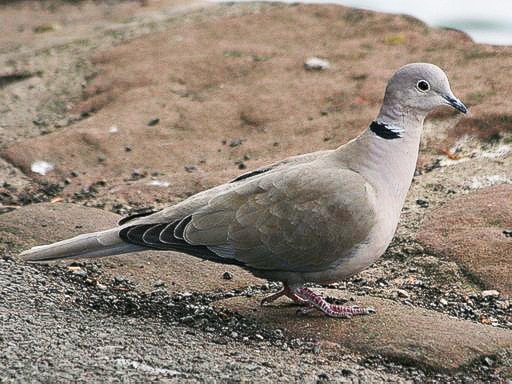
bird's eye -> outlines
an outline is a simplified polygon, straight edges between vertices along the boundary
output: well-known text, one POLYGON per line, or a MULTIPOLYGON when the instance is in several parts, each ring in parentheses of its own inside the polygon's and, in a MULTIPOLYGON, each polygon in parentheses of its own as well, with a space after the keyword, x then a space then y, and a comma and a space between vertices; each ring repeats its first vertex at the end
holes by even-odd
POLYGON ((423 92, 427 92, 430 88, 430 86, 428 82, 424 80, 420 80, 419 82, 418 80, 417 87, 418 89, 423 92))

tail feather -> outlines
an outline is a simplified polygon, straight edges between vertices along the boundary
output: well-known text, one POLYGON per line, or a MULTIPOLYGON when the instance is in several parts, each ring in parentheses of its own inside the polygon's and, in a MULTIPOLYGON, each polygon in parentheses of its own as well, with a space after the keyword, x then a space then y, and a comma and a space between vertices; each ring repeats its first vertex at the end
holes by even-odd
POLYGON ((119 236, 119 228, 115 228, 109 230, 81 235, 52 244, 34 247, 20 254, 23 259, 30 262, 44 262, 54 260, 69 258, 93 258, 146 250, 146 248, 136 245, 124 242, 119 236))

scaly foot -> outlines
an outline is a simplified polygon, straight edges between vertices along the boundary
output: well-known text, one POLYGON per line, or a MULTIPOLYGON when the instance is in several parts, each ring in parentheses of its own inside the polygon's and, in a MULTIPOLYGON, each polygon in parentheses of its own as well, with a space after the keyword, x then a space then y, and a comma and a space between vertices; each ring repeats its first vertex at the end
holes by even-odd
POLYGON ((328 316, 339 318, 351 318, 352 316, 363 315, 368 315, 376 312, 373 307, 365 307, 341 305, 331 304, 326 301, 319 295, 307 288, 303 287, 293 290, 293 293, 308 304, 309 306, 298 310, 298 312, 302 314, 306 314, 310 312, 315 308, 319 310, 328 316))
POLYGON ((276 293, 264 298, 260 303, 261 306, 272 303, 273 302, 279 298, 283 296, 285 296, 289 298, 296 303, 300 305, 308 305, 308 302, 305 300, 296 295, 294 291, 285 283, 283 283, 283 289, 280 291, 276 293))

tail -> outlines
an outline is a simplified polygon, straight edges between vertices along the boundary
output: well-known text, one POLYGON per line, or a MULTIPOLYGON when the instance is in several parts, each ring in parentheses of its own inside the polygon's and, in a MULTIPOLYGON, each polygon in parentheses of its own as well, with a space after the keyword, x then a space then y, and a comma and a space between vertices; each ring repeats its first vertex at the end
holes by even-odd
POLYGON ((92 258, 115 255, 132 252, 146 250, 147 248, 124 242, 119 236, 120 227, 98 232, 80 235, 73 238, 47 245, 33 247, 19 255, 25 260, 31 262, 44 262, 54 260, 69 258, 92 258))

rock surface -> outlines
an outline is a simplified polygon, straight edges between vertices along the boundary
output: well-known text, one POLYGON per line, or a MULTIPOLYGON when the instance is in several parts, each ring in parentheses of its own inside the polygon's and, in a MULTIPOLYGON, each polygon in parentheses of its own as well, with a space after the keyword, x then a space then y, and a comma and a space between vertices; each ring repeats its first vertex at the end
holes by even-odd
MULTIPOLYGON (((98 265, 104 267, 107 273, 106 277, 127 279, 138 285, 140 289, 149 290, 154 289, 154 284, 159 280, 163 281, 167 290, 172 292, 177 291, 204 292, 221 289, 227 290, 264 283, 240 268, 213 263, 175 252, 156 252, 148 251, 109 258, 95 259, 98 265), (225 272, 231 273, 234 278, 227 280, 222 278, 225 272)), ((121 217, 115 214, 92 208, 88 208, 72 204, 51 203, 34 204, 0 216, 0 247, 7 248, 11 252, 20 251, 36 245, 46 244, 78 235, 84 233, 102 230, 115 226, 121 217)))
MULTIPOLYGON (((96 193, 100 197, 115 191, 117 197, 147 203, 155 200, 172 201, 229 179, 240 173, 239 166, 253 168, 295 154, 335 147, 348 141, 362 131, 378 112, 385 84, 394 70, 405 63, 428 59, 447 69, 453 87, 462 101, 468 98, 475 114, 486 111, 507 120, 506 109, 496 102, 497 95, 509 89, 511 79, 487 68, 494 68, 510 55, 510 49, 475 46, 464 34, 454 31, 430 29, 415 19, 351 9, 332 5, 317 6, 254 5, 217 8, 202 23, 175 21, 163 32, 151 34, 94 54, 83 92, 72 106, 71 113, 87 117, 53 133, 21 141, 5 149, 3 157, 30 174, 30 166, 34 161, 43 160, 55 164, 56 170, 42 178, 63 181, 74 171, 80 173, 64 188, 67 197, 105 178, 108 188, 102 188, 96 193), (328 71, 312 72, 304 70, 303 63, 313 53, 330 61, 333 68, 328 71), (171 188, 155 188, 150 185, 150 175, 155 173, 164 181, 170 183, 171 188), (468 52, 487 57, 484 62, 468 57, 468 52), (489 81, 494 85, 492 94, 485 94, 489 81), (224 144, 238 139, 242 144, 234 147, 224 144), (159 125, 148 126, 147 121, 159 118, 159 125), (146 177, 133 178, 134 169, 146 177), (477 91, 481 97, 469 97, 477 91), (116 133, 112 133, 111 126, 117 127, 116 133), (462 61, 466 70, 460 71, 462 61)), ((445 129, 435 132, 432 151, 440 148, 439 138, 461 136, 445 129)), ((204 13, 191 15, 186 20, 204 17, 204 13)), ((441 120, 454 114, 447 109, 441 120)), ((468 125, 479 126, 478 120, 468 125)), ((498 130, 508 130, 508 124, 498 130)))
POLYGON ((512 185, 499 185, 493 187, 485 188, 451 200, 430 214, 423 223, 417 236, 418 240, 434 252, 452 258, 465 267, 467 271, 479 279, 490 289, 496 289, 503 294, 512 295, 512 238, 506 236, 505 231, 512 227, 512 185))
MULTIPOLYGON (((259 306, 260 297, 247 298, 237 297, 222 301, 217 304, 258 320, 274 328, 284 329, 296 337, 305 337, 317 339, 327 345, 334 343, 348 349, 372 355, 383 355, 402 362, 406 361, 415 365, 425 366, 438 370, 453 370, 469 364, 487 355, 494 355, 501 350, 512 348, 512 332, 500 329, 488 327, 468 321, 457 320, 433 311, 410 307, 387 300, 368 297, 357 297, 357 304, 365 306, 375 306, 377 314, 345 320, 328 318, 318 313, 303 316, 296 314, 297 307, 292 305, 259 306)), ((323 295, 340 299, 342 293, 336 290, 322 290, 323 295)))

